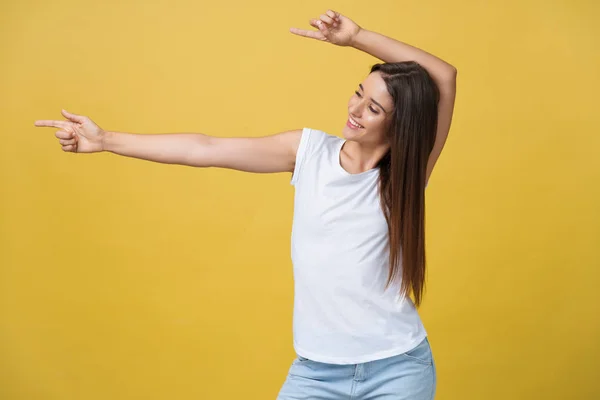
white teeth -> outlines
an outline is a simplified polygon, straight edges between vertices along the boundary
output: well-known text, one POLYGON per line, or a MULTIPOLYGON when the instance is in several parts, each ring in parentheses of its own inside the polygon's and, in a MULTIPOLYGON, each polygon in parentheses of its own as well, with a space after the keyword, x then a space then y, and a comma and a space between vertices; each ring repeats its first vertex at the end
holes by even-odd
POLYGON ((353 125, 360 128, 364 128, 362 126, 357 123, 355 123, 357 122, 353 120, 352 117, 349 117, 349 120, 351 123, 353 125))

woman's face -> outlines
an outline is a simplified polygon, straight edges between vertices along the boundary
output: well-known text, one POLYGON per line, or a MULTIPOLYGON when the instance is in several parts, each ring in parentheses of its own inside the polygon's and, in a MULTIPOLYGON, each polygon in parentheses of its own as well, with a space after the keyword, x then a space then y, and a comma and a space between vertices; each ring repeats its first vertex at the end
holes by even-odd
POLYGON ((369 74, 356 90, 350 99, 348 105, 349 118, 343 130, 343 135, 346 139, 372 145, 378 145, 387 142, 386 133, 390 125, 392 119, 393 105, 393 100, 380 73, 377 71, 369 74), (352 121, 358 123, 361 127, 356 127, 352 125, 352 121))

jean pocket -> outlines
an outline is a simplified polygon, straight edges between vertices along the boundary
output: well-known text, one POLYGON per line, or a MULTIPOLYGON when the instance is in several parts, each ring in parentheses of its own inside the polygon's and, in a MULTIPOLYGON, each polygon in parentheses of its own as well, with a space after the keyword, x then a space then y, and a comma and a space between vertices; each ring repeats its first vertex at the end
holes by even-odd
POLYGON ((427 337, 420 343, 414 348, 402 354, 403 357, 422 364, 427 365, 433 365, 433 358, 430 345, 427 337))

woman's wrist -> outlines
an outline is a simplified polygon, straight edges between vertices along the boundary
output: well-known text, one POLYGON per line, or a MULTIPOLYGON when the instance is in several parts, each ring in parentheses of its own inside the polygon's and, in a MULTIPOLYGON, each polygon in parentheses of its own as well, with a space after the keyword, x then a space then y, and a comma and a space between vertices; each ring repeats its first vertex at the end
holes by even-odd
POLYGON ((359 27, 358 32, 354 35, 350 41, 350 46, 359 50, 363 50, 361 48, 361 43, 364 43, 364 39, 363 41, 365 35, 368 35, 368 31, 366 29, 359 27))
POLYGON ((101 151, 105 152, 109 152, 113 151, 116 132, 106 131, 104 131, 101 141, 101 151))

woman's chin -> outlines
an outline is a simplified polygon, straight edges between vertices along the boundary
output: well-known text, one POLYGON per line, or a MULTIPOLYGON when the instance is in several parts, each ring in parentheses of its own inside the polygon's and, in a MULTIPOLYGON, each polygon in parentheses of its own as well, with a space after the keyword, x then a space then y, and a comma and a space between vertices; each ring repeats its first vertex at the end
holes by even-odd
POLYGON ((364 129, 362 129, 356 130, 351 128, 346 125, 342 131, 342 134, 345 139, 350 140, 355 138, 359 136, 363 133, 364 129))

